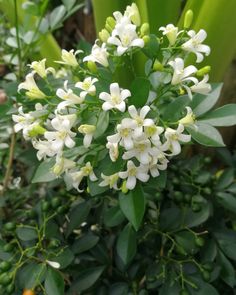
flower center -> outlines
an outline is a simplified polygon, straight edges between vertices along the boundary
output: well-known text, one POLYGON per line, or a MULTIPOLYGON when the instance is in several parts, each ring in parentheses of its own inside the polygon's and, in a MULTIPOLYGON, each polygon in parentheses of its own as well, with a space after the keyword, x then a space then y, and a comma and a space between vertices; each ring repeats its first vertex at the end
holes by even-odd
POLYGON ((120 133, 122 137, 128 137, 130 133, 131 128, 130 130, 130 128, 125 128, 123 129, 122 129, 120 133))
POLYGON ((135 176, 137 173, 137 169, 134 167, 130 169, 129 172, 130 177, 131 176, 135 176))
POLYGON ((121 102, 121 98, 119 96, 115 95, 111 95, 111 100, 114 105, 122 103, 121 102))

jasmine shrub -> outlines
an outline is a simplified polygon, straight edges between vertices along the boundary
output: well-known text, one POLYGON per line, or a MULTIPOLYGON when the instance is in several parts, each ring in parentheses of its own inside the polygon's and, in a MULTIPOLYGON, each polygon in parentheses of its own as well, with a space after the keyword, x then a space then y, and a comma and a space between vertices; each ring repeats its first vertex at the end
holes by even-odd
MULTIPOLYGON (((142 225, 146 207, 160 213, 160 205, 157 192, 160 196, 160 188, 164 189, 167 168, 173 158, 181 153, 183 145, 190 145, 196 141, 203 145, 215 147, 224 147, 222 137, 215 127, 222 126, 231 126, 236 124, 236 104, 231 104, 212 110, 218 99, 222 85, 208 83, 210 67, 200 67, 204 57, 210 55, 210 48, 204 43, 207 35, 203 29, 197 32, 190 29, 192 12, 186 14, 184 28, 180 29, 169 23, 157 30, 157 36, 149 33, 149 27, 147 23, 142 24, 137 6, 133 4, 125 9, 125 13, 114 12, 113 17, 107 18, 106 24, 92 48, 90 54, 86 55, 80 50, 62 50, 61 61, 54 61, 61 64, 61 70, 47 68, 45 59, 33 62, 30 66, 31 71, 18 87, 20 105, 17 113, 13 115, 16 132, 22 131, 24 139, 31 142, 36 151, 38 160, 42 161, 33 177, 32 182, 47 182, 58 179, 63 179, 68 190, 73 190, 86 198, 96 196, 102 200, 110 194, 113 198, 111 204, 118 201, 120 210, 118 216, 125 216, 129 223, 124 226, 117 241, 117 252, 124 270, 129 266, 135 255, 135 233, 142 225), (135 60, 141 56, 146 60, 141 74, 137 71, 135 60), (196 65, 186 64, 189 55, 195 56, 196 65), (158 206, 149 200, 155 195, 158 206)), ((181 258, 177 263, 179 267, 175 281, 182 281, 175 289, 185 295, 188 288, 194 293, 198 282, 194 283, 184 277, 183 264, 190 262, 197 266, 196 260, 185 260, 181 258)), ((167 256, 169 260, 178 258, 171 256, 178 246, 171 234, 164 232, 162 245, 159 251, 161 257, 167 256), (167 239, 168 253, 162 253, 167 239)), ((161 234, 157 215, 150 223, 155 225, 152 233, 161 234)), ((50 259, 47 264, 54 268, 60 268, 60 264, 56 264, 50 259)), ((153 279, 157 284, 156 291, 161 284, 158 276, 153 279)), ((189 237, 190 229, 184 237, 189 237)), ((164 287, 163 294, 168 294, 164 287)), ((202 217, 202 223, 207 219, 202 217)))

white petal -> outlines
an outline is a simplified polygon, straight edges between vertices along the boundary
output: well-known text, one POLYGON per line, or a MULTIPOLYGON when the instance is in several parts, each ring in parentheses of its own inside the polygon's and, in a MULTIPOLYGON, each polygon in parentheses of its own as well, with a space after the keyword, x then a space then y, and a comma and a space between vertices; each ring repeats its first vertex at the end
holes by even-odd
POLYGON ((134 176, 129 176, 127 180, 126 187, 130 190, 131 190, 135 187, 136 183, 136 177, 134 176))

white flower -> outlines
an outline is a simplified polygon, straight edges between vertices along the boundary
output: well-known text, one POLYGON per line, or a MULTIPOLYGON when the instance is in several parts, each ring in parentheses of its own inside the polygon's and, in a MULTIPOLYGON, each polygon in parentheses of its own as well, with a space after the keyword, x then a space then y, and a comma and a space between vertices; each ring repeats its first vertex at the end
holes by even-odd
POLYGON ((141 25, 141 20, 139 11, 137 5, 135 3, 131 3, 133 4, 127 6, 124 14, 126 16, 131 20, 134 25, 139 26, 141 25))
POLYGON ((74 50, 73 49, 69 51, 68 51, 64 49, 62 49, 62 56, 61 54, 62 61, 56 61, 56 63, 58 63, 68 65, 73 67, 77 67, 78 65, 77 58, 76 60, 76 55, 83 52, 82 50, 77 50, 74 54, 74 50))
POLYGON ((134 137, 138 137, 142 136, 143 131, 143 127, 145 127, 153 125, 154 123, 152 119, 145 119, 145 118, 147 114, 150 110, 150 108, 151 107, 147 106, 142 107, 139 113, 138 112, 134 105, 132 105, 128 107, 128 111, 131 117, 131 118, 135 120, 137 124, 137 126, 134 131, 134 137))
POLYGON ((67 79, 64 83, 64 89, 59 88, 58 90, 57 88, 56 95, 60 98, 64 100, 64 101, 58 104, 57 109, 60 110, 65 108, 65 107, 77 104, 81 104, 84 100, 85 99, 80 96, 79 96, 72 92, 74 91, 70 89, 68 89, 67 84, 68 86, 68 81, 67 79))
POLYGON ((26 95, 30 98, 34 99, 38 99, 45 98, 46 96, 38 87, 34 79, 34 73, 36 72, 31 72, 33 73, 29 73, 26 77, 26 79, 24 82, 20 83, 18 87, 18 91, 19 91, 22 89, 28 90, 26 92, 26 95))
POLYGON ((192 74, 197 72, 197 68, 196 67, 191 65, 185 68, 184 67, 184 60, 180 58, 175 58, 175 60, 168 63, 174 70, 174 71, 171 83, 172 85, 176 85, 180 84, 185 81, 192 81, 196 84, 198 80, 194 77, 190 77, 192 74))
POLYGON ((87 162, 84 167, 83 167, 78 171, 68 171, 66 176, 70 179, 72 186, 73 187, 79 191, 77 192, 82 192, 84 191, 79 189, 80 184, 84 177, 89 177, 91 181, 96 181, 97 179, 97 178, 93 171, 93 167, 92 167, 90 162, 87 162))
POLYGON ((112 36, 108 38, 108 43, 117 46, 117 55, 120 56, 124 54, 129 48, 134 47, 138 47, 142 48, 144 47, 144 43, 143 39, 139 38, 136 32, 136 26, 132 24, 128 24, 118 23, 112 33, 112 36))
POLYGON ((80 97, 84 99, 87 94, 94 96, 96 92, 96 88, 94 84, 95 83, 99 80, 96 78, 86 77, 83 82, 77 82, 75 85, 75 87, 77 87, 83 90, 80 94, 80 97))
MULTIPOLYGON (((91 54, 87 56, 83 59, 84 63, 85 61, 89 61, 96 62, 104 66, 104 67, 108 67, 109 63, 108 62, 108 53, 106 48, 106 44, 104 42, 100 48, 96 43, 92 46, 91 54)), ((94 41, 97 42, 97 41, 98 40, 94 41)))
POLYGON ((14 126, 14 130, 15 132, 19 132, 19 131, 29 127, 35 120, 35 118, 29 113, 25 113, 23 112, 23 108, 21 105, 18 109, 19 116, 14 114, 12 116, 13 121, 17 123, 14 126))
POLYGON ((202 29, 197 33, 193 30, 188 31, 188 35, 192 38, 183 44, 182 45, 183 50, 196 54, 197 58, 196 62, 199 63, 203 60, 204 57, 202 53, 204 53, 207 57, 210 53, 210 47, 206 45, 202 44, 202 42, 206 39, 207 35, 206 31, 202 29))
POLYGON ((40 76, 43 78, 45 78, 50 71, 54 76, 55 72, 55 69, 51 67, 47 68, 46 67, 45 62, 46 64, 46 59, 43 59, 43 60, 36 62, 38 61, 34 61, 28 66, 32 69, 40 76))
POLYGON ((60 268, 60 264, 58 262, 46 260, 46 263, 52 267, 56 269, 59 269, 60 268))
POLYGON ((119 178, 119 174, 117 173, 107 176, 102 173, 101 176, 103 179, 103 180, 100 184, 99 182, 99 186, 103 187, 105 186, 109 186, 111 190, 112 187, 113 188, 117 190, 118 190, 117 183, 117 182, 119 178))
POLYGON ((178 124, 187 125, 193 125, 195 121, 195 116, 191 108, 187 106, 186 109, 187 109, 187 113, 185 117, 184 117, 178 121, 180 123, 178 124))
POLYGON ((131 160, 127 162, 127 171, 121 172, 119 172, 119 177, 123 179, 127 179, 127 183, 126 184, 127 189, 132 190, 136 185, 137 179, 143 182, 147 182, 148 181, 150 177, 148 174, 148 166, 140 164, 142 165, 138 166, 137 168, 131 160))
POLYGON ((167 169, 167 165, 169 161, 168 160, 165 156, 163 152, 160 151, 158 156, 152 159, 154 160, 149 164, 149 171, 152 177, 156 177, 160 175, 159 170, 165 170, 167 169))
POLYGON ((175 130, 171 128, 167 128, 164 135, 167 140, 163 145, 171 151, 171 154, 168 155, 176 155, 180 153, 181 151, 181 146, 179 141, 186 143, 190 141, 191 139, 191 135, 183 134, 184 129, 184 125, 180 124, 179 123, 177 130, 175 130))
POLYGON ((96 129, 96 126, 92 125, 84 124, 85 125, 80 125, 80 127, 78 129, 79 132, 85 134, 83 141, 83 143, 86 148, 89 147, 92 141, 93 136, 96 129))
POLYGON ((52 157, 56 155, 57 153, 58 152, 53 149, 52 148, 51 142, 48 141, 36 140, 33 139, 32 142, 34 148, 38 150, 36 155, 39 161, 43 159, 45 160, 47 156, 48 157, 52 157))
POLYGON ((99 96, 100 99, 104 101, 105 101, 102 106, 103 111, 107 111, 114 108, 120 110, 118 111, 124 112, 126 107, 126 105, 124 101, 127 97, 131 96, 131 94, 129 90, 125 89, 121 89, 118 84, 119 83, 114 83, 110 84, 110 94, 105 92, 101 92, 99 96))
POLYGON ((115 134, 107 137, 108 142, 115 144, 120 143, 120 145, 125 147, 126 150, 132 149, 134 145, 133 138, 133 131, 137 126, 137 122, 129 118, 125 118, 120 122, 122 123, 117 125, 117 131, 119 131, 115 134))
POLYGON ((131 158, 135 157, 140 163, 144 165, 149 164, 149 163, 151 160, 152 151, 151 144, 150 140, 146 139, 142 139, 142 140, 134 142, 134 146, 133 149, 131 149, 125 152, 122 157, 125 160, 131 159, 131 158))
POLYGON ((205 75, 203 79, 201 81, 190 87, 191 91, 197 93, 204 94, 204 95, 208 94, 211 90, 211 85, 208 83, 207 83, 209 79, 209 75, 205 75))
POLYGON ((172 24, 169 24, 165 27, 163 27, 163 26, 159 28, 159 31, 162 31, 162 34, 167 36, 166 37, 168 38, 170 45, 174 45, 176 41, 177 37, 182 31, 178 32, 178 27, 176 27, 172 24))
POLYGON ((109 149, 109 154, 112 161, 115 162, 117 159, 119 155, 118 143, 113 143, 109 142, 106 144, 106 148, 109 149))
POLYGON ((76 133, 75 133, 70 130, 74 124, 76 120, 76 115, 74 114, 70 114, 72 115, 66 115, 62 116, 58 115, 54 118, 51 120, 51 124, 55 131, 47 131, 44 133, 44 137, 51 142, 52 147, 55 151, 59 151, 63 149, 64 145, 69 148, 70 148, 74 147, 75 143, 71 138, 76 136, 76 133))
POLYGON ((153 124, 149 126, 145 126, 144 129, 144 133, 151 141, 155 146, 160 146, 161 142, 160 141, 160 136, 159 136, 162 132, 163 134, 164 128, 160 126, 155 126, 157 125, 153 124))
POLYGON ((67 171, 70 169, 74 168, 76 163, 73 161, 69 159, 67 159, 63 157, 59 154, 58 155, 56 158, 56 162, 54 166, 52 168, 53 173, 57 175, 58 176, 67 171))

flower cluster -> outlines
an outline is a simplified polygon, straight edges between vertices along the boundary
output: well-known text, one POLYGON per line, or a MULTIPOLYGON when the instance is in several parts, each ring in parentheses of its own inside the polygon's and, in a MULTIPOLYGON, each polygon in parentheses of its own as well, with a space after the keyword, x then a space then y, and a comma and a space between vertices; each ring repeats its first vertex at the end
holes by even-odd
POLYGON ((46 60, 34 62, 29 66, 32 70, 26 77, 25 81, 19 85, 18 89, 21 95, 30 99, 29 109, 35 100, 35 111, 23 112, 22 105, 18 110, 18 114, 13 116, 16 132, 22 130, 24 138, 31 141, 37 152, 38 159, 52 163, 50 171, 57 177, 64 177, 68 189, 74 188, 81 192, 86 188, 85 178, 101 187, 129 190, 135 189, 137 181, 146 182, 152 177, 158 177, 161 170, 165 170, 170 159, 181 152, 181 145, 191 141, 191 136, 185 127, 191 125, 194 129, 195 117, 190 106, 187 106, 187 115, 184 106, 177 120, 171 121, 163 116, 163 106, 169 105, 166 101, 166 92, 170 103, 186 92, 190 102, 194 93, 207 94, 211 89, 208 79, 209 66, 199 70, 193 65, 185 65, 186 57, 192 53, 196 55, 196 62, 200 63, 206 55, 210 54, 210 48, 202 43, 206 37, 206 33, 203 29, 197 33, 192 30, 180 30, 172 24, 160 28, 162 36, 153 38, 159 45, 163 58, 158 60, 159 52, 149 51, 151 36, 148 31, 148 24, 141 24, 140 15, 135 3, 126 8, 124 14, 115 11, 112 17, 107 18, 105 27, 99 34, 99 38, 92 47, 91 52, 86 55, 80 50, 62 50, 62 61, 55 61, 63 67, 57 71, 52 68, 46 68, 46 60), (135 77, 132 55, 137 51, 141 51, 148 56, 148 60, 145 69, 145 76, 140 79, 135 77), (132 76, 127 79, 126 83, 119 81, 117 74, 122 64, 126 66, 127 59, 129 63, 126 68, 132 69, 132 76), (101 163, 108 160, 113 168, 109 171, 101 171, 101 163), (139 92, 144 86, 146 90, 145 97, 141 97, 143 104, 138 101, 140 97, 139 92), (58 89, 55 85, 61 85, 58 89), (39 78, 41 83, 37 83, 39 78), (153 82, 158 79, 158 83, 153 82))

